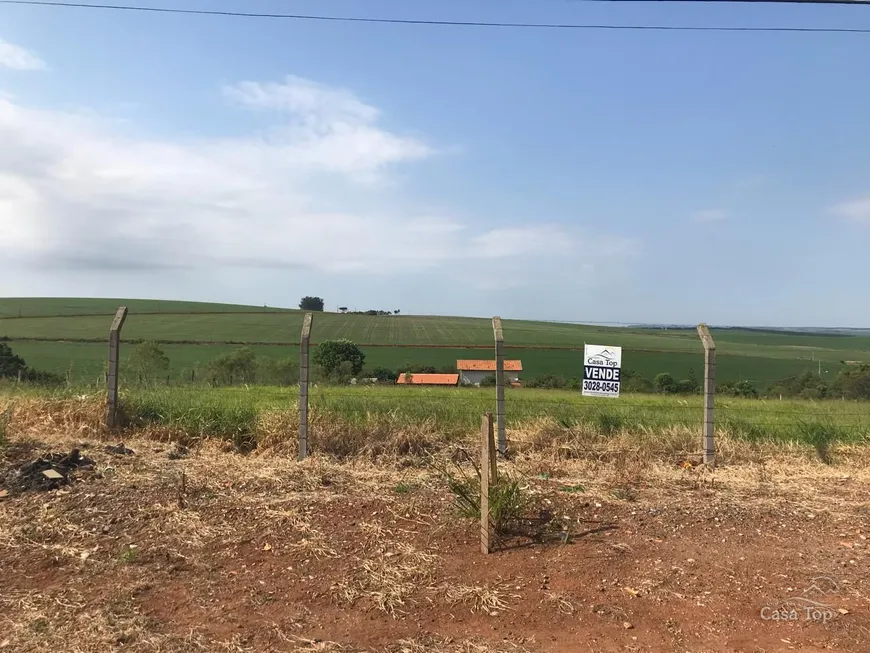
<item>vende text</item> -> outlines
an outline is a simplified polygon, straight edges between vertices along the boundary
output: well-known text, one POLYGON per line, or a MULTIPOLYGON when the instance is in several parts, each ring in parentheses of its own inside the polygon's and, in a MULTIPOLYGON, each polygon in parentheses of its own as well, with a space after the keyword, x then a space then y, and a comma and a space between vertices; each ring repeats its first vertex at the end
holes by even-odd
POLYGON ((620 381, 620 369, 616 368, 609 368, 594 366, 584 366, 584 379, 595 380, 620 381))

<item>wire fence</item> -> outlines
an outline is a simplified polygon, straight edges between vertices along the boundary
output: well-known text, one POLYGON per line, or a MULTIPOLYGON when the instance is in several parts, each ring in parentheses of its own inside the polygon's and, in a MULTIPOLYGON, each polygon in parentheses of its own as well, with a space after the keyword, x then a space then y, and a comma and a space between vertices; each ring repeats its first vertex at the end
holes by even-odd
MULTIPOLYGON (((131 359, 136 348, 122 337, 119 379, 123 400, 155 419, 212 425, 199 430, 250 430, 261 415, 279 414, 286 425, 299 420, 299 361, 294 342, 264 344, 280 345, 288 354, 279 359, 275 349, 256 357, 256 365, 237 377, 217 378, 209 366, 214 355, 239 351, 239 346, 181 346, 171 351, 174 360, 164 369, 138 370, 131 359)), ((391 382, 350 386, 315 381, 310 385, 309 404, 313 420, 312 437, 329 420, 363 427, 388 423, 396 426, 420 424, 454 433, 476 431, 482 414, 497 411, 496 388, 403 386, 391 382)), ((703 395, 622 394, 618 399, 585 397, 579 391, 507 387, 504 409, 507 429, 552 428, 567 430, 582 428, 606 435, 630 432, 663 432, 671 428, 697 432, 699 441, 705 419, 703 395)), ((870 441, 870 403, 844 400, 746 399, 721 395, 715 400, 715 427, 718 433, 727 433, 750 440, 779 439, 807 440, 824 430, 837 439, 852 442, 870 441)), ((61 340, 41 342, 11 341, 33 368, 51 371, 57 390, 98 394, 105 393, 109 375, 107 342, 75 342, 61 340)), ((240 312, 202 312, 183 313, 186 318, 213 315, 233 316, 235 326, 251 331, 264 325, 240 312)), ((482 354, 470 352, 480 344, 467 344, 469 358, 482 358, 482 354)), ((700 343, 694 354, 700 366, 704 361, 700 343)), ((138 314, 169 315, 173 312, 145 311, 138 314)), ((436 345, 432 349, 454 350, 457 346, 436 345)), ((664 361, 669 353, 682 355, 686 353, 661 351, 664 361)), ((288 326, 285 336, 293 338, 288 326)))

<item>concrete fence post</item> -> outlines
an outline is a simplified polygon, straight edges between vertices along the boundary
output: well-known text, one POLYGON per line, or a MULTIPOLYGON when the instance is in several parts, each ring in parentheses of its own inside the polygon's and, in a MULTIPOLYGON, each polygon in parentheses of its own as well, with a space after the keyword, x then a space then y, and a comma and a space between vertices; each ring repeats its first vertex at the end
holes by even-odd
POLYGON ((309 399, 309 356, 310 336, 313 319, 313 313, 305 313, 301 334, 300 349, 300 377, 299 400, 299 417, 300 421, 299 428, 298 460, 305 460, 308 454, 309 399))
POLYGON ((497 401, 496 412, 496 420, 498 439, 498 450, 502 455, 506 455, 507 445, 505 427, 505 389, 504 366, 504 339, 501 318, 496 316, 492 320, 495 345, 496 380, 496 397, 497 401))
POLYGON ((489 501, 490 476, 494 473, 492 454, 493 442, 493 417, 491 412, 487 412, 482 418, 481 433, 480 490, 481 488, 480 503, 481 545, 481 552, 486 555, 490 553, 491 547, 491 531, 489 501))
POLYGON ((697 328, 698 333, 704 347, 705 357, 704 382, 704 416, 703 439, 703 458, 705 463, 715 463, 714 417, 715 387, 716 347, 708 326, 702 323, 697 328))
POLYGON ((117 310, 110 327, 109 338, 109 346, 108 367, 106 376, 107 388, 107 402, 106 425, 111 429, 116 427, 118 422, 117 415, 118 405, 120 338, 121 331, 127 316, 128 310, 126 306, 121 306, 117 310))

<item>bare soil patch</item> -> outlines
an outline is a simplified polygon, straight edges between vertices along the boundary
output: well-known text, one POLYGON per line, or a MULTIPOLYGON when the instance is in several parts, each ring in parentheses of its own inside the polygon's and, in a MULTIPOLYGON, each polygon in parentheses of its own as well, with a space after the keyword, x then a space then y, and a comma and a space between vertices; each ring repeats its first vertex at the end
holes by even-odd
POLYGON ((57 464, 48 454, 78 450, 94 461, 91 474, 71 469, 72 482, 39 492, 23 491, 0 498, 0 651, 32 652, 343 651, 447 652, 540 651, 838 651, 860 653, 870 649, 870 575, 867 551, 870 528, 870 478, 863 453, 853 451, 831 466, 798 455, 720 468, 705 477, 674 464, 637 460, 568 460, 521 454, 503 468, 522 477, 533 496, 532 518, 545 513, 553 527, 546 535, 502 537, 497 553, 480 555, 476 525, 456 518, 444 482, 428 468, 402 459, 377 464, 313 458, 302 463, 267 451, 243 457, 211 442, 192 447, 185 457, 168 457, 168 446, 142 439, 125 443, 135 454, 108 452, 105 441, 76 437, 47 436, 39 442, 15 440, 0 458, 0 468, 18 469, 38 459, 57 464))

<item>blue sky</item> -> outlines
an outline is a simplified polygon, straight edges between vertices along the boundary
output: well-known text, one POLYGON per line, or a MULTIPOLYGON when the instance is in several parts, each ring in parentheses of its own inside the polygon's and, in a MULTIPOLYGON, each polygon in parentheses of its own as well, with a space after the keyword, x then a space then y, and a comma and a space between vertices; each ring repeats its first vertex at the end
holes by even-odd
MULTIPOLYGON (((406 313, 490 315, 561 320, 775 325, 870 326, 865 257, 870 245, 870 34, 817 34, 528 30, 326 23, 165 15, 0 5, 0 251, 0 295, 154 297, 293 306, 303 294, 323 295, 329 307, 402 309, 406 313)), ((582 2, 571 1, 203 0, 175 3, 184 7, 461 20, 639 24, 841 26, 870 28, 870 7, 582 2)))

